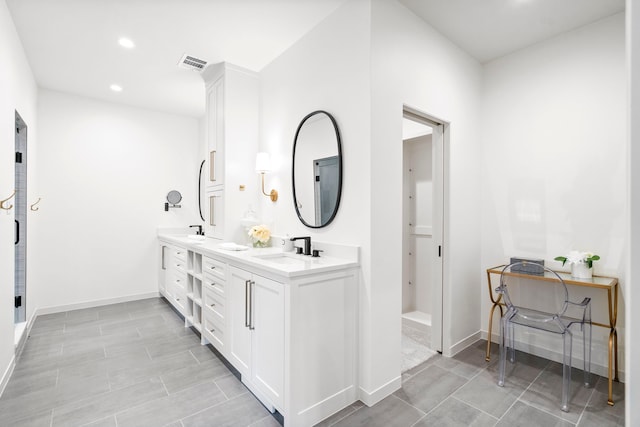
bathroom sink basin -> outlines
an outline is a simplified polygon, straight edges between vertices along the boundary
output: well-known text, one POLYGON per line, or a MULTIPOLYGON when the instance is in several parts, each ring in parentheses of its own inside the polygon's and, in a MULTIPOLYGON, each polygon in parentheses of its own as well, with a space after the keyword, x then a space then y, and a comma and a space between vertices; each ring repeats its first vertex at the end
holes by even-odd
POLYGON ((206 238, 206 236, 202 235, 190 234, 192 235, 187 235, 187 238, 190 240, 202 242, 204 242, 206 238))
POLYGON ((271 253, 273 254, 259 255, 252 255, 256 258, 267 261, 283 265, 302 265, 309 260, 302 258, 298 255, 291 254, 285 253, 271 253))

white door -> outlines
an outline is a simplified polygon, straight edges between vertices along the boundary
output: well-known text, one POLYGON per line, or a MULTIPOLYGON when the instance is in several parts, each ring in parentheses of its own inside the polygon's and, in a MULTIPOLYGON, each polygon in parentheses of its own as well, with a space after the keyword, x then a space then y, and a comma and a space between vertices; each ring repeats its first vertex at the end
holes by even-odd
POLYGON ((251 323, 250 327, 252 331, 252 383, 277 407, 282 411, 284 404, 284 290, 284 285, 254 274, 252 285, 251 323))
POLYGON ((231 363, 240 372, 243 377, 250 375, 251 353, 251 330, 249 329, 250 319, 249 317, 250 313, 249 308, 252 277, 250 273, 234 267, 230 267, 230 285, 228 291, 229 300, 226 302, 229 304, 228 317, 228 355, 231 363))

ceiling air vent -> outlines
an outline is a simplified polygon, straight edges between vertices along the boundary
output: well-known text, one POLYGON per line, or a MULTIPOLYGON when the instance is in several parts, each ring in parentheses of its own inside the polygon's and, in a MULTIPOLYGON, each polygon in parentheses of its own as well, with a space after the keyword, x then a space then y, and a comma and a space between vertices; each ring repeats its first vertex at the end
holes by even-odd
POLYGON ((178 64, 179 67, 192 70, 198 71, 202 71, 207 65, 207 61, 185 54, 181 59, 178 64))

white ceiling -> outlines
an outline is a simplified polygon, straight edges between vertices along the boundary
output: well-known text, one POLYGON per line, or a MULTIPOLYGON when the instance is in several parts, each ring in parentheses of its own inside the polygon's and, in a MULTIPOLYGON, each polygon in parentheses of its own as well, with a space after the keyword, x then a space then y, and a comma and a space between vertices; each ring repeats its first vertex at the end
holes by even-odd
MULTIPOLYGON (((178 68, 177 64, 184 53, 215 63, 225 61, 256 71, 260 70, 347 0, 6 0, 38 84, 44 88, 152 109, 199 117, 205 112, 203 84, 198 72, 178 68), (133 50, 124 49, 116 43, 120 37, 128 37, 137 45, 133 50), (109 86, 115 82, 124 88, 120 94, 110 91, 109 86)), ((484 62, 561 33, 624 10, 624 0, 399 0, 471 55, 484 62)))
POLYGON ((623 11, 625 7, 625 0, 398 0, 464 50, 483 63, 587 24, 623 11))

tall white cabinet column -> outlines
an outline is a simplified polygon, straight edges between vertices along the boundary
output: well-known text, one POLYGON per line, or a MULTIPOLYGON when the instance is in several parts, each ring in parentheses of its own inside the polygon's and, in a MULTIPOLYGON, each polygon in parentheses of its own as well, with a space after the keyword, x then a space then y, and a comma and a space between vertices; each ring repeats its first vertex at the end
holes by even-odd
POLYGON ((259 81, 257 73, 226 63, 209 65, 202 73, 206 88, 206 132, 207 148, 206 159, 205 228, 205 234, 211 238, 241 243, 247 240, 240 222, 249 205, 257 201, 257 176, 255 172, 255 156, 257 151, 259 134, 259 81))

